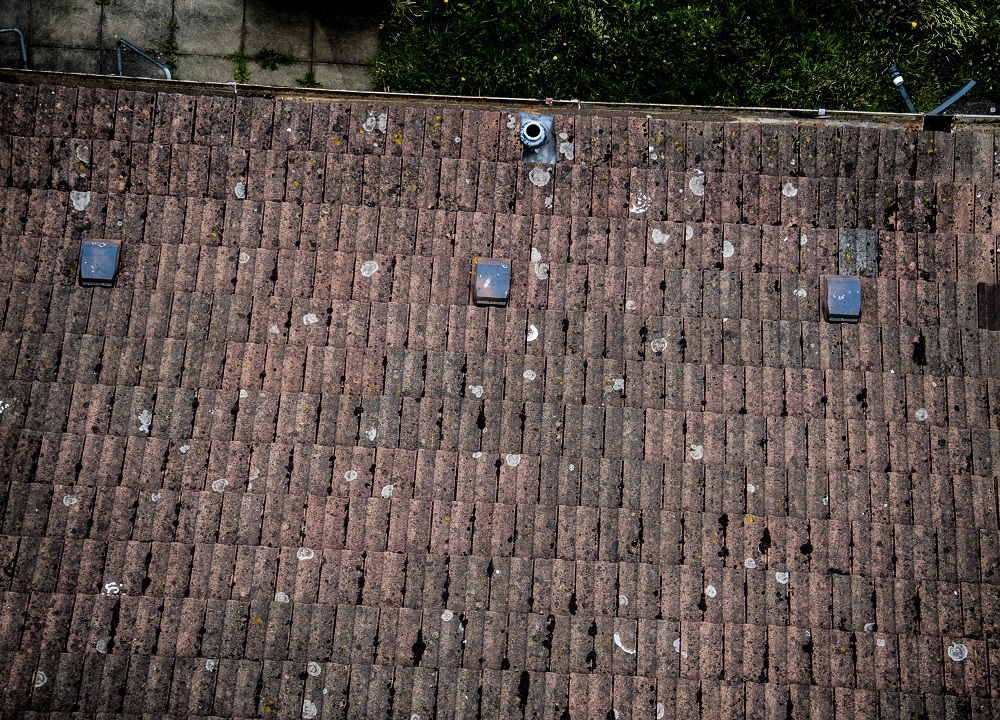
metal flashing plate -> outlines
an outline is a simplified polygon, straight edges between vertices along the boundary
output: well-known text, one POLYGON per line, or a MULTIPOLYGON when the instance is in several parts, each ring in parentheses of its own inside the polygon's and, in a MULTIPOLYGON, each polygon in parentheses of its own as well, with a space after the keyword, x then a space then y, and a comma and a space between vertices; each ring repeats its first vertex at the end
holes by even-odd
POLYGON ((534 149, 523 146, 522 161, 551 164, 555 164, 557 159, 556 146, 556 139, 553 132, 553 115, 538 115, 521 112, 520 121, 522 125, 533 120, 543 126, 547 133, 545 142, 540 146, 534 149))

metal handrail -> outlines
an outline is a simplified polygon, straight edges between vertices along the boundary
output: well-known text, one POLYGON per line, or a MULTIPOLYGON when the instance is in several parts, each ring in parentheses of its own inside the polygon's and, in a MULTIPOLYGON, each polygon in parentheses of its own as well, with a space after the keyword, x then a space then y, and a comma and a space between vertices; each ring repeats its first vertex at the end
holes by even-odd
POLYGON ((29 69, 26 45, 23 33, 21 30, 15 27, 10 27, 8 28, 0 28, 0 33, 6 33, 11 32, 16 34, 19 38, 22 61, 24 71, 29 69))
POLYGON ((162 70, 166 79, 171 80, 172 76, 168 67, 126 40, 122 39, 118 39, 116 43, 116 49, 118 76, 124 76, 122 64, 122 47, 126 47, 139 55, 162 70))

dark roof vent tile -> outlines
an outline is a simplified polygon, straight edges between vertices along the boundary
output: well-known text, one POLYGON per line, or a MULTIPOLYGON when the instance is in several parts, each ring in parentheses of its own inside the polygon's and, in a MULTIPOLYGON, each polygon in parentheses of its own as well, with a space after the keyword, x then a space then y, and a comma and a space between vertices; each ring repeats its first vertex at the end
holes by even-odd
POLYGON ((509 297, 511 277, 511 261, 502 259, 474 258, 472 262, 472 301, 477 306, 487 306, 506 307, 509 297))
POLYGON ((830 323, 857 323, 860 317, 861 305, 861 285, 859 277, 841 276, 821 276, 821 293, 823 318, 830 323))
POLYGON ((81 245, 79 268, 79 281, 81 286, 90 287, 113 287, 118 271, 121 241, 110 239, 91 240, 83 239, 81 245))

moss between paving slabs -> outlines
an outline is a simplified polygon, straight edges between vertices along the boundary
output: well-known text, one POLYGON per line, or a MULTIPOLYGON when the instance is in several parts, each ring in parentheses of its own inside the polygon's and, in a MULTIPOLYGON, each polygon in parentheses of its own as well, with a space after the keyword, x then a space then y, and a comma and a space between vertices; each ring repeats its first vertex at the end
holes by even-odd
POLYGON ((383 23, 381 44, 373 66, 373 88, 394 91, 615 101, 906 111, 885 73, 887 65, 898 64, 919 110, 930 110, 970 78, 979 83, 969 97, 988 101, 1000 95, 1000 4, 993 0, 806 0, 714 0, 685 2, 606 0, 467 0, 393 0, 383 23))

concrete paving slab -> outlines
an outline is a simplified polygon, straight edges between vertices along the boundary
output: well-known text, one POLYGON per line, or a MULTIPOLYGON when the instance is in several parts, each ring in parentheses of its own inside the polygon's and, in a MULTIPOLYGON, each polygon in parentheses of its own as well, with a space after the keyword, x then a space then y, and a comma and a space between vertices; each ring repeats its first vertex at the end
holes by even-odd
POLYGON ((101 74, 99 52, 93 49, 84 49, 45 47, 31 46, 29 50, 29 62, 32 69, 46 71, 97 74, 101 74))
POLYGON ((30 35, 29 42, 32 47, 52 47, 96 49, 100 47, 99 39, 101 18, 104 7, 90 0, 50 0, 46 2, 31 2, 30 7, 30 35))
POLYGON ((313 62, 358 64, 362 65, 368 63, 375 54, 378 46, 379 35, 378 22, 373 18, 365 18, 345 17, 322 14, 317 16, 313 36, 313 62))
POLYGON ((273 71, 262 69, 254 63, 250 64, 251 72, 250 83, 285 87, 300 87, 296 80, 304 76, 310 70, 310 64, 306 62, 297 62, 286 66, 279 66, 277 70, 273 71))
POLYGON ((233 62, 223 57, 206 55, 186 55, 178 55, 175 79, 203 82, 216 82, 223 83, 232 81, 234 77, 234 66, 233 62))
POLYGON ((0 35, 0 67, 11 68, 22 68, 21 46, 15 33, 4 33, 0 35))
POLYGON ((160 0, 112 0, 105 8, 102 20, 102 41, 105 47, 112 50, 118 38, 123 38, 148 53, 158 52, 166 46, 170 34, 169 25, 171 18, 171 3, 160 0))
POLYGON ((325 89, 350 90, 359 90, 363 91, 371 89, 371 77, 369 69, 365 65, 318 63, 314 63, 313 68, 316 79, 325 89))
POLYGON ((237 52, 240 48, 244 13, 243 0, 174 0, 174 16, 177 24, 176 39, 181 53, 199 55, 214 55, 219 56, 237 52))
POLYGON ((0 27, 17 27, 27 35, 28 25, 30 14, 30 8, 28 2, 5 2, 0 4, 0 27))
POLYGON ((273 7, 253 0, 248 0, 246 4, 246 15, 244 49, 246 55, 252 57, 261 49, 269 49, 294 55, 298 60, 307 61, 311 59, 312 45, 312 15, 307 11, 293 8, 285 9, 273 7))

